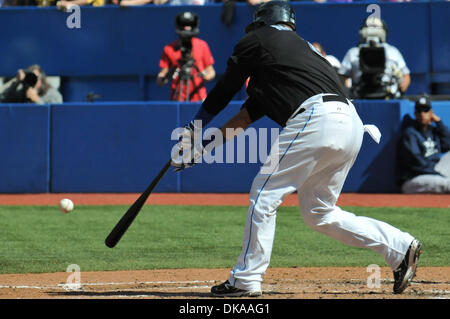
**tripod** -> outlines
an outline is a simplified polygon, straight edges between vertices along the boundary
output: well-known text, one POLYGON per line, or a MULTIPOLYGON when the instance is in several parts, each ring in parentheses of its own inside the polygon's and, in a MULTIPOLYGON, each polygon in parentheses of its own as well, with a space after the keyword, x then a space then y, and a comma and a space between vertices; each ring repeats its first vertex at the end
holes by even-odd
MULTIPOLYGON (((192 68, 194 67, 198 70, 196 66, 194 66, 194 61, 192 57, 182 57, 179 61, 180 67, 178 67, 174 74, 175 79, 178 75, 179 80, 177 86, 175 90, 175 95, 178 101, 183 101, 183 89, 185 93, 185 101, 190 101, 191 94, 190 86, 191 80, 193 84, 194 77, 191 73, 192 68)), ((195 88, 192 93, 195 93, 195 88)))
POLYGON ((183 101, 183 92, 185 92, 185 101, 190 101, 191 96, 195 95, 202 86, 203 85, 203 81, 196 86, 194 82, 194 77, 191 73, 193 67, 199 74, 200 72, 192 56, 192 37, 180 37, 179 48, 181 52, 181 57, 178 61, 178 66, 175 71, 173 75, 173 80, 178 76, 179 80, 177 86, 175 90, 175 95, 178 101, 183 101), (191 93, 190 82, 195 86, 191 93))

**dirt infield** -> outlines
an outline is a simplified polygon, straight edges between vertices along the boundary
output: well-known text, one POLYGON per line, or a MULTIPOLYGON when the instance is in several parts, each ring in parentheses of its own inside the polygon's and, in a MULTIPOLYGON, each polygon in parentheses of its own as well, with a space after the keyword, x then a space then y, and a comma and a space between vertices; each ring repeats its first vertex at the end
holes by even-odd
MULTIPOLYGON (((81 272, 80 286, 76 287, 66 285, 70 273, 30 274, 0 274, 0 299, 15 299, 19 298, 40 299, 64 299, 68 298, 87 299, 195 299, 213 298, 209 292, 211 286, 219 283, 227 278, 230 269, 170 269, 164 270, 123 271, 115 272, 81 272)), ((384 267, 380 269, 380 286, 368 287, 368 279, 373 273, 362 267, 311 267, 307 268, 269 268, 263 282, 263 298, 268 299, 424 299, 432 298, 450 299, 450 267, 419 267, 417 275, 409 288, 402 295, 393 295, 392 290, 393 281, 391 269, 384 267)), ((57 205, 61 198, 71 198, 78 205, 128 205, 134 202, 140 194, 38 194, 12 195, 0 194, 0 205, 57 205)), ((441 207, 450 207, 450 195, 392 195, 342 194, 338 204, 342 206, 378 206, 441 207)), ((248 202, 248 194, 153 194, 146 204, 161 205, 165 204, 178 205, 239 205, 246 206, 248 202)), ((297 206, 297 196, 291 195, 283 202, 285 206, 297 206)))
MULTIPOLYGON (((209 287, 220 283, 227 278, 230 269, 172 269, 168 270, 158 270, 107 272, 82 272, 80 278, 80 287, 65 286, 70 273, 0 275, 0 298, 4 299, 11 298, 100 298, 105 299, 138 298, 159 299, 176 298, 181 299, 186 298, 193 299, 212 298, 209 287)), ((393 298, 398 299, 450 298, 449 268, 437 267, 420 268, 416 277, 409 288, 401 295, 393 295, 392 290, 393 281, 391 269, 381 268, 380 286, 368 287, 368 278, 374 272, 368 272, 366 268, 360 267, 319 268, 310 267, 308 268, 269 268, 266 275, 262 286, 264 299, 379 299, 393 298)), ((369 281, 375 286, 376 281, 369 281)))

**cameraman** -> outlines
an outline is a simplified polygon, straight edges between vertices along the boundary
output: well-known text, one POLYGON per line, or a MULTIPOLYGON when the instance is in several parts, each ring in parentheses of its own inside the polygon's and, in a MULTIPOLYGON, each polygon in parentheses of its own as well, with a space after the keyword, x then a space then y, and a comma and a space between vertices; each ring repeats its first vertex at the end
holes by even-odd
POLYGON ((180 38, 165 46, 159 64, 161 69, 157 77, 157 85, 162 86, 172 79, 170 98, 171 100, 182 101, 203 101, 207 95, 205 81, 212 81, 215 77, 214 60, 209 47, 205 41, 196 37, 199 33, 199 18, 197 14, 192 12, 184 12, 177 15, 175 21, 177 34, 180 38))
POLYGON ((5 84, 3 91, 0 95, 0 102, 5 103, 34 103, 39 104, 62 103, 62 96, 58 90, 52 87, 47 81, 45 73, 39 65, 33 65, 24 70, 18 69, 17 76, 5 84))
POLYGON ((382 20, 378 18, 369 17, 365 21, 360 29, 360 46, 349 49, 344 58, 338 72, 346 86, 351 88, 355 98, 365 98, 357 93, 357 88, 363 86, 362 79, 363 74, 360 68, 360 50, 364 47, 380 47, 384 48, 384 52, 385 60, 384 69, 379 76, 379 85, 384 88, 387 97, 391 97, 398 98, 405 93, 411 83, 410 72, 402 55, 398 49, 390 44, 386 43, 386 39, 388 31, 386 23, 382 20))

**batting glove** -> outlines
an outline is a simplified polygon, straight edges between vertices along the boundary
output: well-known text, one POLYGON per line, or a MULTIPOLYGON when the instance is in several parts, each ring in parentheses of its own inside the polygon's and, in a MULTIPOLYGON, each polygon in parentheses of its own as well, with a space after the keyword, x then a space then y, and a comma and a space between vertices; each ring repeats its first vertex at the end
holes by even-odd
POLYGON ((185 126, 180 136, 179 141, 174 147, 172 151, 172 155, 171 166, 175 167, 174 171, 177 172, 182 170, 193 166, 201 161, 203 155, 204 149, 201 142, 201 132, 200 134, 200 138, 197 138, 197 133, 193 122, 191 122, 185 126))

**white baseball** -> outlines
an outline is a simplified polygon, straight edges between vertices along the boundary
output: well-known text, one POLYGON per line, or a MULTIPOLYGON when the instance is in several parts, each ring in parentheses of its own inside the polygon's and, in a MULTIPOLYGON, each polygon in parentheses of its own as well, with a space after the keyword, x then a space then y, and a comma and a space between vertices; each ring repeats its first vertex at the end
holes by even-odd
POLYGON ((72 211, 74 208, 74 203, 69 199, 65 198, 60 201, 59 206, 60 210, 64 213, 68 213, 72 211))

